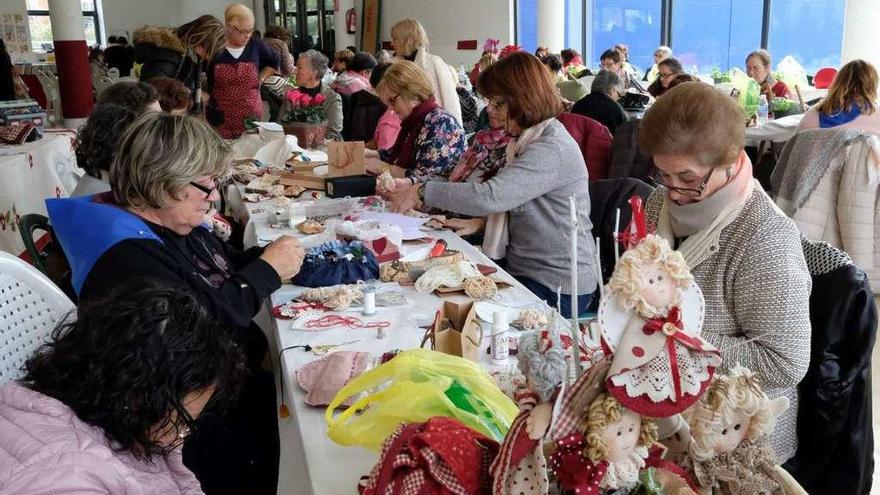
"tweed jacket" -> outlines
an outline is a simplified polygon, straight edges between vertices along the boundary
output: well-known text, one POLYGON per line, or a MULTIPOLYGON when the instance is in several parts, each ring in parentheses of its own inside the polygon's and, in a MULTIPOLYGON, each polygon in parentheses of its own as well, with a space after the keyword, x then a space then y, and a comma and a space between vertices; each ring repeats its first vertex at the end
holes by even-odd
MULTIPOLYGON (((809 299, 811 288, 811 277, 805 262, 799 231, 793 222, 778 210, 757 183, 738 217, 722 231, 717 245, 710 248, 714 253, 701 263, 690 268, 706 299, 706 312, 702 335, 707 341, 722 351, 723 364, 719 370, 723 374, 738 364, 748 368, 758 375, 766 392, 772 398, 787 396, 791 407, 781 415, 771 436, 771 443, 781 463, 792 457, 797 449, 796 423, 798 404, 797 386, 806 374, 810 360, 811 325, 809 315, 809 299)), ((646 203, 646 216, 649 223, 656 226, 666 190, 661 187, 654 191, 646 203)))

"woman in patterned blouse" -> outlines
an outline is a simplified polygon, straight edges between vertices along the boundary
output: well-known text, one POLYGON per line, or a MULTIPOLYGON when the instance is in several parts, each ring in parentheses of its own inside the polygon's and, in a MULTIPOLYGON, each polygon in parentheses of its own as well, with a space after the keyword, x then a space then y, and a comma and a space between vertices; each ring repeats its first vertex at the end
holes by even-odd
POLYGON ((377 88, 378 96, 401 118, 401 128, 396 141, 390 149, 375 151, 367 150, 368 170, 376 175, 382 171, 381 161, 397 166, 405 170, 406 179, 398 179, 397 187, 405 187, 431 180, 445 180, 458 162, 466 144, 464 129, 457 119, 439 105, 435 99, 430 83, 421 68, 409 61, 398 61, 386 71, 377 88))

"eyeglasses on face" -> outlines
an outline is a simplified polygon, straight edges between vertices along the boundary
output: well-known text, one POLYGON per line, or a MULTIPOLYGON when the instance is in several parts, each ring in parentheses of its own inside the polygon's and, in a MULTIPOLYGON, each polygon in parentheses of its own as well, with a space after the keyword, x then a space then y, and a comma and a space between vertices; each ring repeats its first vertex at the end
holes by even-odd
POLYGON ((507 99, 500 98, 491 98, 489 101, 489 105, 496 111, 501 111, 508 103, 507 99))
POLYGON ((246 30, 233 25, 234 26, 230 26, 233 31, 238 34, 244 36, 249 36, 253 34, 254 30, 255 29, 246 30))
POLYGON ((220 188, 220 181, 217 179, 213 179, 213 187, 209 187, 198 183, 194 181, 190 181, 189 184, 199 190, 206 194, 206 198, 211 196, 212 193, 220 188))
POLYGON ((698 188, 688 188, 673 186, 668 183, 668 180, 663 178, 662 174, 659 170, 655 170, 648 178, 657 185, 661 185, 670 191, 674 191, 684 196, 695 198, 701 197, 707 186, 708 182, 715 171, 716 167, 712 167, 708 173, 702 178, 698 188))

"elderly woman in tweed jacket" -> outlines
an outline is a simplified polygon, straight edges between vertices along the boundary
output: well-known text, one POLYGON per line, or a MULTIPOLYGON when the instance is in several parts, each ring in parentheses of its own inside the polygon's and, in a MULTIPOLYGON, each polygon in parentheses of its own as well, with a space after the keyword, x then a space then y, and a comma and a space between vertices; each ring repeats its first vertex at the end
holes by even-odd
POLYGON ((752 166, 744 150, 744 127, 741 113, 734 100, 701 83, 685 83, 669 91, 650 108, 640 125, 640 145, 646 154, 652 155, 658 171, 656 180, 664 186, 657 189, 648 200, 646 207, 648 221, 683 254, 706 299, 706 316, 702 335, 711 343, 722 350, 722 373, 739 364, 754 371, 771 397, 787 396, 792 406, 781 415, 771 438, 772 445, 781 463, 792 457, 797 449, 796 423, 798 402, 797 387, 809 366, 811 329, 809 315, 810 276, 803 255, 798 228, 772 202, 752 176, 752 166))

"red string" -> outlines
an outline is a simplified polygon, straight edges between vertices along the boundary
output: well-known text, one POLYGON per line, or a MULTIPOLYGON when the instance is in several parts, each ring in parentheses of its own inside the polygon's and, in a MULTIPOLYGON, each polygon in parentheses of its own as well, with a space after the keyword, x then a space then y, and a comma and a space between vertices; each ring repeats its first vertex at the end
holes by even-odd
POLYGON ((365 322, 359 318, 351 316, 343 316, 330 314, 304 323, 304 328, 309 329, 322 329, 342 326, 353 329, 360 328, 386 328, 390 326, 390 322, 386 321, 369 322, 365 322))

